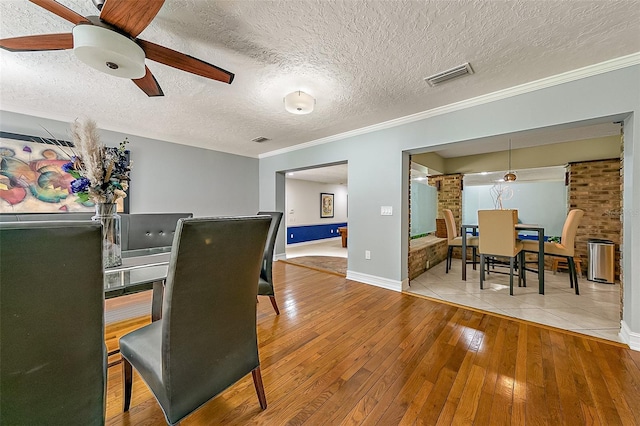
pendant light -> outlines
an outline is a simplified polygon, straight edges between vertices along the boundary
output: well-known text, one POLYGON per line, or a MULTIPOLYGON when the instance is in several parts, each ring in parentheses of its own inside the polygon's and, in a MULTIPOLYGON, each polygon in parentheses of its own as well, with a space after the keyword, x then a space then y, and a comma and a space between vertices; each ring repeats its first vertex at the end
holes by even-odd
POLYGON ((509 167, 508 171, 504 176, 503 178, 505 182, 511 182, 516 181, 517 177, 515 173, 512 171, 511 166, 511 139, 509 139, 509 150, 508 154, 509 162, 509 167))

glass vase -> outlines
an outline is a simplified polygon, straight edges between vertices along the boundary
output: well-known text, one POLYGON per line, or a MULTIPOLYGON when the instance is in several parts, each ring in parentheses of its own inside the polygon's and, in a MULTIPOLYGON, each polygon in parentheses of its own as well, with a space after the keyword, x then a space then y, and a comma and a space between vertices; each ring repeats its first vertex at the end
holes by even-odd
POLYGON ((122 265, 121 246, 121 217, 117 212, 117 203, 95 203, 96 213, 92 220, 101 222, 102 226, 103 246, 103 267, 108 268, 122 265))

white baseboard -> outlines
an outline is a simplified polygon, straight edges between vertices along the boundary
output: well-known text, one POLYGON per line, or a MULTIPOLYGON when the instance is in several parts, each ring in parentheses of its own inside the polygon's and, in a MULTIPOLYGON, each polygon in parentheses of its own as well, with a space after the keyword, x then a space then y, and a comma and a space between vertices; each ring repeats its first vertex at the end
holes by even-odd
POLYGON ((625 321, 621 321, 621 330, 619 335, 623 342, 629 345, 630 349, 637 351, 640 351, 640 333, 632 332, 628 326, 625 321))
POLYGON ((286 253, 280 253, 278 254, 274 254, 274 261, 282 260, 286 260, 286 253))
POLYGON ((356 281, 367 284, 391 290, 401 292, 403 287, 402 281, 391 280, 389 279, 366 274, 356 272, 348 270, 346 278, 350 280, 356 281))
POLYGON ((410 290, 410 283, 409 278, 407 278, 402 281, 402 291, 406 291, 410 290))

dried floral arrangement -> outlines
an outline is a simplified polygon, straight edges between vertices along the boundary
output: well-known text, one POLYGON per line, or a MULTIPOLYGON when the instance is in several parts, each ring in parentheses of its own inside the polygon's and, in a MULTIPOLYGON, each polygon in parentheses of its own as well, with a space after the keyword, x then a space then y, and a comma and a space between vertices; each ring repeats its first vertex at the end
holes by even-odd
POLYGON ((117 148, 107 147, 101 143, 96 123, 89 118, 84 121, 75 120, 71 126, 72 140, 75 146, 70 157, 70 162, 63 165, 62 169, 73 176, 75 180, 71 182, 71 189, 78 197, 80 202, 86 202, 90 200, 96 203, 115 203, 118 199, 126 197, 129 180, 130 168, 126 153, 126 145, 129 141, 125 138, 117 148))

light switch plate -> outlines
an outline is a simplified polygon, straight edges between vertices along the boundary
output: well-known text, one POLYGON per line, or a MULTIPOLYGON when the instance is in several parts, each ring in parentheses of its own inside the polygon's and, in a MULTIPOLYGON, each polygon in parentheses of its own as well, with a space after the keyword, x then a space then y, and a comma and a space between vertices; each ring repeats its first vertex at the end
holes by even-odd
POLYGON ((390 216, 394 213, 391 212, 393 211, 392 206, 381 206, 381 215, 386 216, 390 216))

